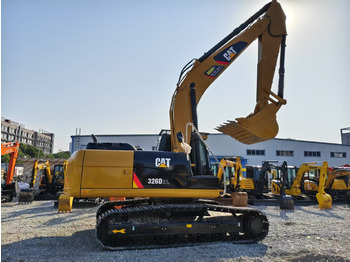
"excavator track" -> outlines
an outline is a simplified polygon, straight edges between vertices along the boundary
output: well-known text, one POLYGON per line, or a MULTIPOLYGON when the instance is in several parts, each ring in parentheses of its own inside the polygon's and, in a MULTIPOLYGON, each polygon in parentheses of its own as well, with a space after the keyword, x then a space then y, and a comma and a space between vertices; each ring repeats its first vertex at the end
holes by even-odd
MULTIPOLYGON (((156 204, 152 205, 148 204, 143 204, 140 202, 136 204, 130 205, 130 202, 119 209, 113 208, 111 203, 107 203, 110 208, 99 208, 104 211, 99 213, 97 219, 96 232, 98 240, 104 249, 117 250, 175 247, 202 244, 207 243, 229 241, 233 243, 253 243, 263 240, 268 233, 269 224, 266 216, 258 210, 249 208, 242 208, 203 203, 187 203, 183 204, 179 203, 156 204), (211 216, 208 212, 219 212, 223 215, 217 216, 211 216)), ((114 204, 120 207, 120 202, 114 204)))

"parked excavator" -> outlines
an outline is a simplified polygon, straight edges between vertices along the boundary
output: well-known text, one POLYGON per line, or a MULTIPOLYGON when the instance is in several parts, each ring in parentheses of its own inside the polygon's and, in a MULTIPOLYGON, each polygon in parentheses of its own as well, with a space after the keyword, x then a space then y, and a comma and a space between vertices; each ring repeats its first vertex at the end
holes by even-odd
MULTIPOLYGON (((243 170, 240 156, 232 158, 222 158, 219 164, 219 169, 217 173, 217 176, 219 180, 219 183, 223 183, 225 179, 226 183, 227 191, 228 195, 231 195, 232 200, 232 204, 235 206, 246 207, 248 204, 248 193, 241 191, 241 185, 245 179, 242 174, 243 170), (226 177, 224 180, 224 176, 226 177)), ((226 198, 217 198, 220 202, 225 204, 228 201, 221 201, 226 198)))
POLYGON ((218 178, 211 172, 209 158, 210 151, 198 129, 197 106, 204 92, 255 39, 259 39, 257 103, 254 113, 245 118, 239 118, 217 128, 222 132, 248 144, 267 140, 276 136, 278 129, 276 113, 286 101, 283 97, 284 55, 286 34, 285 15, 279 3, 274 0, 265 6, 201 57, 187 64, 182 71, 170 106, 170 133, 164 135, 163 150, 171 149, 167 151, 99 150, 80 150, 75 152, 68 161, 67 173, 65 177, 64 194, 60 196, 58 212, 71 211, 74 197, 114 197, 118 196, 132 198, 121 201, 104 203, 97 212, 96 236, 103 248, 114 250, 166 247, 171 247, 219 241, 229 241, 239 243, 254 243, 263 239, 268 233, 269 224, 265 214, 256 209, 221 205, 207 198, 216 198, 226 193, 226 180, 221 187, 218 178), (280 54, 280 76, 278 96, 271 91, 272 81, 279 52, 280 54), (219 216, 211 216, 211 212, 218 212, 219 216))
MULTIPOLYGON (((302 164, 297 170, 292 168, 289 169, 288 175, 286 181, 286 186, 285 190, 286 194, 291 195, 295 200, 305 199, 305 197, 316 197, 319 204, 320 209, 327 209, 331 208, 332 200, 331 196, 325 192, 325 184, 327 176, 328 168, 328 164, 325 160, 321 165, 316 162, 302 164)), ((279 175, 272 180, 271 192, 277 194, 280 190, 280 184, 279 175)))
MULTIPOLYGON (((246 166, 246 174, 244 179, 242 184, 241 182, 241 189, 246 192, 247 192, 252 203, 258 199, 268 199, 272 197, 267 194, 270 192, 272 178, 274 173, 275 177, 280 167, 272 164, 271 161, 264 161, 261 166, 259 165, 250 166, 250 165, 246 166)), ((280 191, 273 193, 280 195, 280 191)))
POLYGON ((17 182, 13 180, 15 169, 15 167, 18 155, 19 149, 19 142, 11 142, 7 143, 2 143, 1 146, 1 155, 11 154, 10 155, 10 159, 7 172, 6 178, 4 182, 5 183, 1 185, 1 202, 10 202, 14 199, 13 198, 17 196, 17 192, 19 191, 17 182))
POLYGON ((285 193, 288 195, 292 195, 290 191, 290 187, 297 174, 298 168, 294 166, 288 166, 286 161, 284 161, 280 165, 278 161, 267 161, 262 165, 266 165, 265 171, 265 173, 267 169, 272 175, 271 186, 271 193, 276 195, 280 195, 282 188, 282 183, 284 179, 284 181, 285 193))
POLYGON ((280 203, 280 209, 287 210, 294 210, 294 200, 291 195, 286 192, 286 188, 288 184, 289 179, 289 171, 295 168, 288 166, 286 161, 283 161, 281 165, 279 161, 265 161, 263 164, 263 168, 261 171, 261 176, 265 181, 268 176, 267 172, 273 174, 273 178, 271 181, 271 193, 276 196, 280 203))
POLYGON ((332 196, 332 198, 338 199, 342 200, 346 198, 347 202, 350 202, 350 167, 348 166, 345 166, 341 167, 334 167, 329 170, 325 184, 325 191, 332 196))
POLYGON ((39 164, 39 158, 34 162, 32 174, 31 181, 28 188, 21 189, 19 196, 18 202, 22 204, 27 204, 31 203, 35 200, 57 200, 59 192, 63 191, 64 183, 64 174, 67 168, 67 160, 62 164, 58 164, 54 165, 52 174, 50 162, 48 160, 43 163, 39 164))

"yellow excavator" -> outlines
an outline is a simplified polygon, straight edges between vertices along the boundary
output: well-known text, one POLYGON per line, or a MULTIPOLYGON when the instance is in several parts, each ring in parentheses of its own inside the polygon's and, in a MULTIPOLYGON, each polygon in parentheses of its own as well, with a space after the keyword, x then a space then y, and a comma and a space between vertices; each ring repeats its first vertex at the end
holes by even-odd
POLYGON ((350 167, 348 166, 344 166, 340 167, 335 167, 331 168, 328 174, 325 184, 325 191, 333 197, 337 199, 346 199, 348 203, 349 201, 350 203, 350 167))
POLYGON ((54 165, 52 174, 50 162, 48 160, 43 163, 39 164, 40 161, 38 159, 34 162, 31 180, 29 187, 20 191, 18 202, 22 204, 27 204, 31 203, 36 199, 58 199, 58 193, 63 190, 64 184, 64 174, 67 168, 67 160, 62 164, 58 164, 54 165))
MULTIPOLYGON (((227 158, 222 158, 219 164, 219 168, 217 174, 218 179, 219 177, 219 183, 223 183, 224 180, 226 181, 226 185, 228 190, 231 195, 232 201, 233 206, 239 206, 244 207, 248 205, 248 193, 241 191, 241 184, 244 183, 245 179, 243 176, 243 170, 241 162, 241 158, 239 157, 227 158), (226 179, 223 179, 225 175, 226 179)), ((217 198, 221 203, 226 203, 225 198, 217 198), (221 202, 220 200, 225 200, 221 202)))
POLYGON ((257 87, 257 103, 254 113, 245 118, 240 118, 220 126, 218 130, 248 144, 274 138, 278 131, 276 113, 285 102, 283 96, 284 60, 286 32, 285 15, 279 3, 273 0, 256 13, 201 57, 187 64, 182 71, 170 107, 170 132, 163 134, 160 151, 106 150, 80 150, 74 153, 68 161, 67 173, 65 177, 64 194, 60 196, 58 212, 71 211, 74 197, 122 197, 131 198, 121 201, 104 203, 97 211, 96 236, 103 248, 115 250, 181 246, 206 242, 227 241, 242 243, 252 243, 262 240, 268 233, 269 224, 265 214, 255 209, 221 205, 207 198, 216 198, 226 193, 226 180, 221 187, 218 177, 211 172, 209 158, 210 151, 198 129, 197 106, 204 92, 244 51, 254 40, 258 39, 259 45, 257 87), (271 91, 272 81, 279 52, 280 53, 279 88, 277 95, 271 91), (211 212, 218 212, 219 216, 211 216, 211 212))
MULTIPOLYGON (((296 199, 302 199, 305 195, 309 197, 312 196, 316 196, 320 209, 327 209, 331 208, 332 202, 332 197, 325 192, 325 185, 327 176, 328 168, 328 164, 325 160, 321 165, 316 162, 308 163, 303 163, 297 170, 291 168, 286 180, 286 186, 285 191, 287 195, 291 195, 296 199)), ((274 194, 279 194, 280 190, 280 180, 279 175, 272 180, 271 192, 274 194)))

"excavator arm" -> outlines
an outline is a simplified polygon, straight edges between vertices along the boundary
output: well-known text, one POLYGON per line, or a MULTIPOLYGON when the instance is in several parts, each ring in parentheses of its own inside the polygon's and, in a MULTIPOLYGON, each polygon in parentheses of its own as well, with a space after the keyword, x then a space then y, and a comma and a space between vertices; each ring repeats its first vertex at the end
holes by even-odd
MULTIPOLYGON (((222 158, 219 165, 219 169, 217 174, 218 180, 219 178, 220 184, 223 180, 223 176, 225 176, 225 167, 234 168, 234 176, 235 182, 233 183, 232 184, 239 185, 239 177, 241 176, 242 168, 241 161, 240 157, 236 157, 235 161, 226 159, 227 158, 222 158)), ((231 178, 228 179, 230 180, 229 183, 231 184, 231 178)))
POLYGON ((39 164, 39 160, 38 159, 34 162, 32 176, 30 184, 30 188, 26 189, 22 189, 19 195, 19 203, 30 203, 34 201, 34 198, 36 194, 36 189, 40 189, 41 184, 43 177, 37 177, 39 171, 41 170, 45 170, 46 172, 47 182, 46 180, 47 185, 44 186, 50 187, 52 186, 52 182, 53 178, 51 172, 49 160, 42 164, 39 164))
POLYGON ((1 155, 10 154, 11 154, 7 173, 6 182, 5 182, 7 186, 10 185, 13 179, 14 174, 15 166, 17 160, 19 149, 19 142, 11 143, 5 143, 1 145, 1 155))
MULTIPOLYGON (((39 164, 39 160, 36 160, 33 167, 33 172, 31 185, 34 189, 35 188, 37 181, 36 182, 37 175, 40 170, 45 170, 49 185, 52 183, 52 177, 50 165, 49 161, 44 162, 46 163, 39 164)), ((39 182, 40 184, 40 181, 39 182)))
POLYGON ((312 162, 310 163, 306 163, 302 164, 299 168, 296 176, 294 180, 290 189, 290 195, 297 196, 301 194, 301 192, 300 188, 301 182, 304 176, 305 175, 303 174, 311 169, 318 169, 321 167, 317 165, 317 162, 312 162))
POLYGON ((317 194, 316 195, 317 200, 319 204, 319 208, 322 209, 330 209, 332 206, 332 198, 329 194, 325 193, 325 184, 328 172, 328 164, 325 160, 320 169, 319 185, 319 189, 317 194))
POLYGON ((191 130, 186 130, 187 123, 192 123, 198 130, 198 125, 196 108, 202 96, 206 90, 254 40, 258 39, 259 43, 258 54, 257 83, 257 91, 256 106, 254 112, 245 118, 238 118, 234 121, 222 125, 216 129, 225 134, 229 135, 243 143, 250 144, 270 139, 275 137, 278 131, 278 125, 276 119, 276 113, 282 105, 287 102, 283 98, 284 56, 285 40, 286 36, 285 15, 279 3, 275 0, 273 0, 245 22, 200 58, 192 61, 183 68, 174 94, 172 98, 170 110, 171 138, 171 151, 182 152, 182 148, 176 138, 177 133, 182 132, 187 137, 191 137, 191 130), (280 47, 281 47, 280 64, 280 75, 278 96, 271 91, 272 83, 280 47))

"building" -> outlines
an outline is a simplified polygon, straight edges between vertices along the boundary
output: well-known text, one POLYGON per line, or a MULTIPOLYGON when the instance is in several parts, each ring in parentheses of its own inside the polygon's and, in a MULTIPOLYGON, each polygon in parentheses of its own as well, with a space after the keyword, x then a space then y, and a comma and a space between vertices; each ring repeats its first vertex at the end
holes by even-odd
MULTIPOLYGON (((104 142, 119 143, 117 142, 129 143, 138 149, 141 149, 147 151, 153 151, 157 149, 158 138, 158 134, 138 134, 134 135, 96 135, 98 142, 104 142)), ((85 149, 88 143, 93 142, 92 135, 72 135, 71 138, 72 140, 70 144, 70 150, 71 154, 80 149, 85 149)))
MULTIPOLYGON (((346 144, 341 144, 329 143, 277 138, 251 145, 244 144, 224 134, 214 133, 216 134, 209 134, 206 141, 213 154, 217 156, 219 160, 223 157, 241 156, 248 165, 261 165, 263 161, 270 160, 287 161, 288 165, 292 165, 299 166, 304 163, 309 162, 316 162, 327 161, 330 166, 337 166, 345 164, 350 164, 350 145, 346 144)), ((145 135, 97 135, 98 142, 120 142, 129 143, 140 149, 148 151, 154 151, 157 147, 159 134, 147 134, 145 135)), ((91 135, 73 135, 70 149, 71 154, 80 149, 85 149, 87 144, 93 141, 91 135)))
POLYGON ((350 127, 345 128, 341 129, 341 138, 342 144, 349 145, 350 145, 350 127))
POLYGON ((39 131, 39 132, 25 128, 24 125, 18 123, 14 121, 8 119, 2 118, 1 123, 1 143, 10 142, 17 142, 33 146, 41 150, 46 154, 52 154, 54 146, 54 135, 55 134, 43 131, 39 131))

